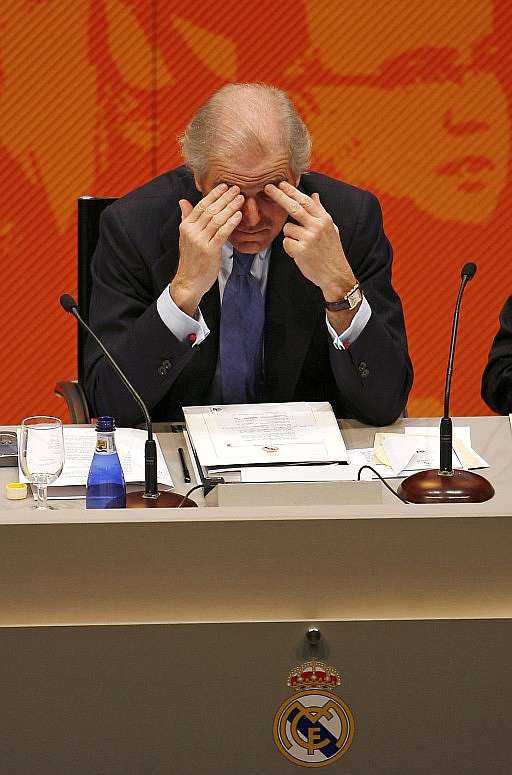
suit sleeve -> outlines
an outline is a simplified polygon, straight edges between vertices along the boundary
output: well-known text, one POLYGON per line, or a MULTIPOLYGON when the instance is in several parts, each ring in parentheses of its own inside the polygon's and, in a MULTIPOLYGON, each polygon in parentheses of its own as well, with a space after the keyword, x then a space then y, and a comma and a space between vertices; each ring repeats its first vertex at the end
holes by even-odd
POLYGON ((505 415, 512 412, 512 295, 507 301, 500 315, 500 328, 493 342, 486 367, 482 379, 482 396, 490 408, 496 412, 505 415))
MULTIPOLYGON (((168 393, 177 377, 193 355, 192 346, 177 339, 162 321, 157 311, 157 298, 162 290, 154 287, 149 268, 130 236, 121 216, 114 206, 105 210, 102 216, 99 241, 92 262, 92 291, 88 322, 140 395, 150 411, 168 393)), ((114 416, 118 425, 130 426, 141 422, 143 416, 135 401, 94 342, 89 338, 86 346, 84 365, 86 393, 93 412, 97 416, 105 414, 114 416)))
POLYGON ((381 208, 376 198, 368 192, 362 192, 362 201, 350 243, 344 246, 348 259, 370 305, 372 314, 364 329, 347 350, 338 350, 330 342, 329 349, 331 365, 341 399, 346 409, 346 415, 373 425, 387 425, 395 421, 405 409, 413 378, 413 371, 408 351, 404 320, 401 302, 391 283, 392 249, 383 229, 381 208))

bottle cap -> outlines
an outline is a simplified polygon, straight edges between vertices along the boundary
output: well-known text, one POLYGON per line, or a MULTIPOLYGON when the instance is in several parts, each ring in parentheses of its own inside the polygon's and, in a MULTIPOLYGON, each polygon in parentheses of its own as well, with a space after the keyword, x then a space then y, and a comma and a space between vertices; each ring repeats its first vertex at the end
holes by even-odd
POLYGON ((115 422, 113 417, 109 416, 101 416, 97 418, 96 425, 96 431, 107 433, 115 431, 115 422))
POLYGON ((10 482, 5 485, 5 494, 8 500, 19 500, 27 498, 27 487, 26 483, 14 482, 10 482))

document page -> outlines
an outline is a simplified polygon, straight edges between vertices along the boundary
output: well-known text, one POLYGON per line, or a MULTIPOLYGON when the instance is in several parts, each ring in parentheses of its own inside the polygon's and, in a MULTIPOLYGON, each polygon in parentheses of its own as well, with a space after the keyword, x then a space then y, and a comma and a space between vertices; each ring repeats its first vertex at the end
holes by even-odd
MULTIPOLYGON (((383 476, 405 476, 419 470, 439 468, 440 463, 439 456, 439 427, 406 426, 404 433, 376 433, 371 462, 383 476)), ((487 462, 472 449, 470 430, 469 426, 453 426, 453 466, 457 468, 473 469, 488 466, 487 462)))
POLYGON ((237 412, 218 411, 206 416, 206 423, 210 431, 215 434, 213 440, 216 448, 219 452, 225 447, 244 447, 261 446, 271 444, 285 445, 308 444, 322 444, 322 437, 316 425, 315 417, 309 407, 298 410, 287 410, 278 409, 260 412, 244 406, 237 412))
MULTIPOLYGON (((471 469, 488 467, 488 463, 472 448, 471 439, 471 430, 469 426, 457 426, 453 425, 453 466, 465 469, 471 469)), ((427 445, 429 449, 432 449, 431 460, 432 465, 429 467, 435 468, 440 465, 439 456, 439 447, 440 431, 438 427, 407 426, 405 429, 405 434, 413 436, 422 436, 427 438, 427 445)), ((413 466, 408 466, 408 468, 414 470, 413 466)))
POLYGON ((346 447, 330 404, 326 402, 292 402, 284 403, 241 405, 221 405, 206 407, 184 407, 184 411, 187 427, 201 465, 210 468, 226 466, 267 465, 298 463, 347 463, 346 447))
MULTIPOLYGON (((86 484, 89 470, 94 452, 96 441, 96 433, 93 427, 79 427, 70 425, 63 427, 65 452, 65 461, 62 473, 50 487, 82 486, 86 484)), ((115 436, 117 449, 126 483, 145 482, 145 471, 144 450, 147 434, 145 430, 125 428, 117 428, 115 436)), ((157 478, 159 484, 173 486, 172 479, 166 464, 157 438, 155 437, 157 449, 157 478)), ((28 481, 19 468, 19 481, 28 481)))

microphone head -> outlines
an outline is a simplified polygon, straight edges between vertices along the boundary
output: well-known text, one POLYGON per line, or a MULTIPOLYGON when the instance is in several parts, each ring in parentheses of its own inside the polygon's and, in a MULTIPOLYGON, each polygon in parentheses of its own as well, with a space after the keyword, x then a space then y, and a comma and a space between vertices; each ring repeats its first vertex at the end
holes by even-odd
POLYGON ((60 298, 60 303, 64 310, 69 313, 73 313, 74 310, 77 309, 77 303, 71 295, 67 294, 63 294, 60 298))
POLYGON ((470 262, 464 265, 461 271, 461 278, 464 279, 465 277, 468 282, 473 278, 476 272, 477 268, 476 263, 470 262))

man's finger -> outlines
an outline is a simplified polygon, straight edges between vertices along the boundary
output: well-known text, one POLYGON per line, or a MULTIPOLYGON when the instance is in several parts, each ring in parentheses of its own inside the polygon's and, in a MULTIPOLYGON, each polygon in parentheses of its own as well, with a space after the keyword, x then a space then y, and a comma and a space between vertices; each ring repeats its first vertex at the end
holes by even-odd
POLYGON ((283 247, 285 251, 289 256, 295 260, 300 256, 301 250, 299 241, 296 240, 289 237, 285 237, 283 241, 283 247))
POLYGON ((320 202, 318 195, 310 197, 306 194, 300 191, 295 187, 286 181, 282 181, 279 185, 279 189, 281 190, 291 198, 301 205, 306 211, 314 215, 318 215, 317 209, 320 202))
POLYGON ((283 230, 284 235, 295 240, 299 240, 305 236, 306 232, 303 226, 301 226, 289 222, 284 225, 283 230))
MULTIPOLYGON (((309 223, 311 223, 312 217, 302 204, 296 199, 289 196, 282 190, 271 184, 269 184, 264 187, 265 194, 278 204, 292 217, 299 223, 305 226, 309 223)), ((305 197, 305 195, 300 196, 305 197)))
MULTIPOLYGON (((226 207, 230 208, 234 201, 238 200, 239 207, 243 202, 243 198, 238 187, 239 186, 231 186, 220 198, 209 204, 197 222, 203 229, 207 228, 214 218, 217 223, 224 223, 225 220, 220 222, 218 216, 226 207)), ((229 210, 231 216, 237 208, 229 210)))
POLYGON ((239 209, 234 215, 232 215, 224 225, 220 227, 210 242, 217 244, 220 248, 228 240, 231 234, 240 222, 242 218, 242 214, 239 209))
POLYGON ((225 183, 221 183, 210 191, 194 208, 189 218, 189 222, 196 222, 206 210, 208 206, 218 199, 226 192, 228 187, 225 183))
POLYGON ((189 216, 193 209, 192 205, 189 201, 185 199, 181 199, 179 202, 179 206, 181 211, 182 221, 189 216))
POLYGON ((241 211, 244 201, 243 195, 239 194, 229 202, 218 212, 214 214, 204 227, 204 231, 210 239, 214 237, 219 228, 223 226, 237 211, 241 211))
POLYGON ((321 208, 322 212, 326 213, 327 212, 323 206, 318 193, 314 192, 311 196, 311 197, 319 208, 321 208))

